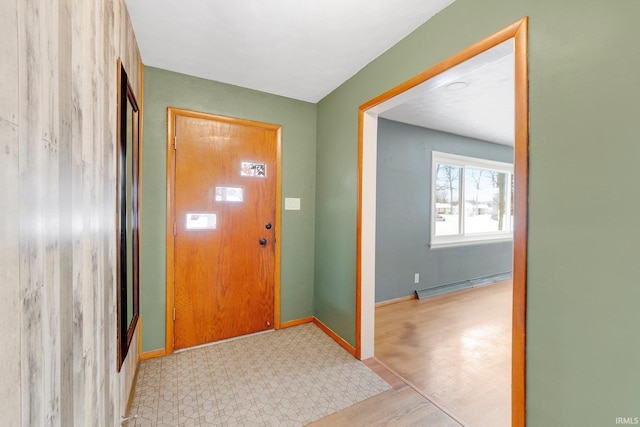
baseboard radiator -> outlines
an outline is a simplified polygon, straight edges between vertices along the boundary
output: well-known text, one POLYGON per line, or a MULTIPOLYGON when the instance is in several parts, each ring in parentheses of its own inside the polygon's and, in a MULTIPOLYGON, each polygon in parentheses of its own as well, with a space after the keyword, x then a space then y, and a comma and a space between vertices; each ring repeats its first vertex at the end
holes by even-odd
POLYGON ((455 291, 489 284, 494 282, 511 279, 512 275, 511 271, 507 272, 492 275, 475 278, 429 288, 414 291, 418 300, 455 291))

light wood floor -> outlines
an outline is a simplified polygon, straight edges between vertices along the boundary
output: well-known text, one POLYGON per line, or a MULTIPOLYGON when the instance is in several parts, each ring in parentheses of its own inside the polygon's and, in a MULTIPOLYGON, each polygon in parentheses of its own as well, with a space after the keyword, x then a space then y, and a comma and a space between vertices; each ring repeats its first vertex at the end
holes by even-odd
POLYGON ((376 308, 375 357, 364 362, 394 388, 378 395, 310 424, 314 427, 352 426, 356 427, 373 426, 383 427, 426 426, 430 427, 479 426, 501 427, 510 425, 511 316, 512 284, 510 280, 426 299, 406 301, 376 308))
POLYGON ((308 427, 362 427, 371 426, 384 427, 403 427, 407 426, 434 427, 457 427, 461 426, 409 387, 402 390, 389 390, 350 407, 321 419, 308 425, 308 427))
POLYGON ((510 280, 420 300, 412 300, 376 308, 375 343, 375 354, 377 358, 401 376, 422 394, 467 426, 498 427, 510 425, 511 361, 512 282, 510 280))

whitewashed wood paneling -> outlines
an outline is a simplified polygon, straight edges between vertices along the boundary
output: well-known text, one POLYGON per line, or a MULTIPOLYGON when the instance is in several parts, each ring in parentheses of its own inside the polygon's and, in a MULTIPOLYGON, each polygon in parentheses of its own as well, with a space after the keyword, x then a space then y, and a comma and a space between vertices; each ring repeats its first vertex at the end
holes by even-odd
POLYGON ((0 181, 3 186, 3 195, 0 202, 2 217, 0 224, 0 282, 2 286, 2 298, 0 298, 0 328, 3 345, 3 349, 0 353, 0 376, 2 384, 0 388, 0 413, 6 425, 21 425, 21 364, 20 353, 21 329, 21 307, 19 279, 19 243, 18 220, 19 212, 18 205, 19 201, 18 186, 19 177, 18 160, 18 130, 17 126, 0 118, 0 181))
POLYGON ((0 114, 0 118, 17 125, 18 115, 17 107, 18 103, 18 40, 17 17, 17 0, 3 0, 0 4, 0 114))
POLYGON ((65 0, 6 0, 0 6, 0 179, 3 184, 0 267, 3 295, 0 305, 0 333, 9 349, 0 355, 0 410, 3 425, 42 426, 116 426, 124 412, 137 362, 136 342, 120 373, 117 372, 116 265, 116 235, 115 231, 117 59, 122 58, 136 91, 139 87, 140 54, 123 0, 100 0, 88 2, 65 0))
POLYGON ((21 425, 21 363, 20 356, 21 328, 21 291, 19 283, 19 234, 18 230, 19 220, 19 169, 18 128, 17 124, 18 112, 18 44, 17 21, 17 1, 7 1, 0 2, 0 70, 0 180, 3 190, 3 196, 0 200, 1 217, 0 226, 0 283, 4 294, 0 301, 0 330, 3 342, 3 350, 0 354, 0 377, 4 386, 0 386, 0 413, 7 425, 21 425))
POLYGON ((71 101, 72 83, 71 57, 72 51, 71 24, 71 0, 58 0, 58 92, 59 96, 58 107, 59 177, 60 238, 59 243, 60 256, 59 321, 61 331, 59 344, 60 352, 60 426, 74 425, 74 402, 72 393, 74 380, 73 371, 73 356, 74 352, 72 331, 73 325, 73 296, 74 282, 73 278, 72 233, 72 218, 74 213, 73 208, 71 164, 72 150, 71 140, 72 130, 71 126, 73 106, 71 101))

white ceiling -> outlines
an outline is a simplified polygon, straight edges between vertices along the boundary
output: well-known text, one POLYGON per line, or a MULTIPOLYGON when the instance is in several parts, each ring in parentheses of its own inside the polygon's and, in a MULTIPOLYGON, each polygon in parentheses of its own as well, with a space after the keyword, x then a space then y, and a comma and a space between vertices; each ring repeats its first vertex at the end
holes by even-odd
POLYGON ((380 113, 380 117, 415 125, 505 145, 514 145, 515 118, 514 77, 515 66, 512 39, 507 41, 443 73, 415 88, 395 102, 400 104, 380 113), (454 89, 456 83, 465 83, 461 89, 454 89))
POLYGON ((144 64, 151 66, 315 103, 324 97, 454 0, 404 0, 400 2, 384 0, 131 0, 126 1, 144 64))
MULTIPOLYGON (((454 0, 404 0, 400 2, 381 0, 125 0, 145 65, 151 66, 305 101, 317 102, 454 0)), ((396 106, 379 115, 389 119, 503 144, 513 145, 513 43, 505 43, 434 78, 399 98, 396 106), (460 90, 447 90, 446 84, 462 80, 468 85, 460 90)))

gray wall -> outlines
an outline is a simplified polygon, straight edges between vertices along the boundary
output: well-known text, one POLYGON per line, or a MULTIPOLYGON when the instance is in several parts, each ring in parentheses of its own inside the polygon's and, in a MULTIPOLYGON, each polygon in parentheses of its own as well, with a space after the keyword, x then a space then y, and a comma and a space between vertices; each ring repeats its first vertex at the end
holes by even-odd
POLYGON ((130 386, 137 363, 136 337, 121 372, 117 373, 116 302, 116 164, 117 58, 121 57, 127 69, 135 92, 139 93, 139 52, 124 3, 120 0, 74 1, 27 1, 8 0, 0 2, 0 181, 2 185, 2 200, 0 206, 0 279, 2 294, 0 301, 0 335, 3 341, 0 356, 0 424, 4 426, 115 426, 124 412, 130 386))
POLYGON ((376 302, 412 295, 416 289, 426 289, 455 282, 512 271, 512 242, 502 242, 430 249, 431 199, 431 173, 432 165, 431 152, 435 151, 499 161, 513 164, 513 149, 510 147, 383 119, 379 119, 378 126, 377 196, 376 226, 376 302), (420 284, 414 284, 414 273, 420 273, 420 284))

